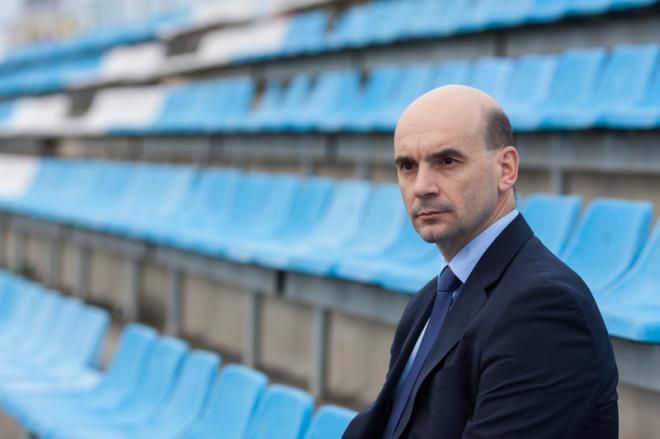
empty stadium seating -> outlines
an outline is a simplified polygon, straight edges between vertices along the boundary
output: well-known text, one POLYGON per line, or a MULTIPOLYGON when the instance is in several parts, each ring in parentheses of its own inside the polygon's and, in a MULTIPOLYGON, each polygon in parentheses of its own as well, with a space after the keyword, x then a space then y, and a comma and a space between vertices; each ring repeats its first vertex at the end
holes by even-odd
MULTIPOLYGON (((186 343, 175 338, 158 336, 152 328, 139 324, 129 324, 123 330, 111 362, 95 385, 84 387, 35 386, 12 391, 4 385, 0 393, 0 405, 3 411, 14 417, 30 432, 44 438, 107 438, 111 437, 208 438, 215 437, 304 439, 338 439, 355 412, 340 407, 328 406, 321 407, 312 421, 313 399, 306 392, 283 385, 268 385, 268 378, 260 372, 240 365, 227 365, 218 370, 220 359, 216 353, 198 350, 188 351, 186 343)), ((31 335, 32 339, 22 344, 2 344, 2 383, 12 370, 21 372, 26 383, 41 383, 45 373, 53 383, 57 383, 58 377, 50 372, 51 364, 30 358, 51 354, 30 351, 40 346, 73 361, 62 338, 69 342, 73 334, 94 328, 78 326, 77 321, 85 320, 84 311, 93 308, 0 270, 0 320, 4 330, 2 340, 8 342, 15 336, 31 335), (28 330, 29 326, 44 320, 32 334, 28 330)), ((105 331, 86 333, 97 345, 103 342, 105 331)))
MULTIPOLYGON (((136 164, 95 160, 70 160, 42 159, 31 184, 20 193, 0 201, 0 210, 174 248, 248 264, 255 264, 276 269, 378 285, 394 291, 413 293, 437 273, 443 262, 435 247, 422 241, 411 226, 401 203, 398 188, 392 184, 377 185, 355 180, 333 181, 325 178, 224 170, 200 170, 187 166, 136 164)), ((581 200, 575 196, 554 196, 537 194, 520 201, 520 208, 539 238, 583 277, 599 301, 609 297, 608 291, 621 279, 641 269, 631 268, 648 260, 650 249, 636 262, 648 237, 652 218, 652 207, 649 202, 600 199, 591 202, 578 223, 581 200)))

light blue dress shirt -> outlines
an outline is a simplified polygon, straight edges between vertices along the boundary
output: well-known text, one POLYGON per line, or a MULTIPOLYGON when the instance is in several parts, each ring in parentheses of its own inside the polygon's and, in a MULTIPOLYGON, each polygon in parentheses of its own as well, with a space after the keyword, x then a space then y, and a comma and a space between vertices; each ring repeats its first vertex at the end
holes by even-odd
MULTIPOLYGON (((499 235, 511 222, 518 214, 518 210, 514 208, 512 211, 503 216, 484 230, 461 249, 448 264, 452 271, 460 281, 464 284, 481 257, 492 243, 499 235)), ((399 380, 395 391, 396 395, 400 392, 411 369, 427 327, 429 322, 427 321, 418 338, 399 380)), ((452 294, 451 306, 462 289, 462 284, 452 294)))

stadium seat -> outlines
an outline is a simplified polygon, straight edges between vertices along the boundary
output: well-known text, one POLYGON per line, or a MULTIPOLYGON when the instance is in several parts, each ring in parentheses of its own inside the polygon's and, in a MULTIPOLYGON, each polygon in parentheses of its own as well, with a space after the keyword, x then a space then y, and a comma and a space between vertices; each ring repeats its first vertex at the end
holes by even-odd
POLYGON ((353 411, 342 407, 331 405, 324 405, 318 409, 312 420, 304 439, 340 439, 350 422, 357 413, 353 411))
POLYGON ((303 238, 318 225, 327 209, 335 188, 335 183, 326 178, 318 177, 308 177, 302 181, 289 210, 289 214, 285 222, 276 228, 271 228, 270 232, 261 234, 260 238, 244 239, 226 245, 223 252, 228 259, 245 263, 252 262, 256 254, 266 252, 270 249, 284 249, 291 243, 295 243, 303 238))
POLYGON ((490 95, 498 101, 503 98, 514 64, 511 58, 497 57, 482 57, 473 63, 470 74, 465 84, 479 89, 490 95))
POLYGON ((561 254, 561 258, 582 277, 598 301, 604 290, 617 280, 630 268, 637 258, 643 244, 647 240, 652 216, 652 205, 645 201, 630 201, 601 198, 592 202, 588 207, 572 239, 561 254))
POLYGON ((317 52, 323 49, 325 34, 328 24, 328 14, 324 11, 312 11, 296 14, 290 21, 285 39, 280 50, 274 53, 273 56, 290 56, 317 52))
POLYGON ((285 122, 284 129, 296 131, 306 131, 318 129, 321 122, 334 114, 348 111, 355 96, 359 95, 360 85, 360 73, 356 70, 349 70, 345 71, 327 71, 320 74, 306 100, 290 114, 285 122))
POLYGON ((380 108, 374 111, 367 119, 364 123, 366 129, 370 129, 376 131, 393 131, 399 116, 404 109, 417 97, 432 87, 431 82, 435 72, 433 66, 429 64, 415 64, 404 68, 400 86, 393 93, 389 100, 380 108))
POLYGON ((649 86, 660 52, 660 46, 654 45, 634 45, 618 47, 609 55, 605 64, 597 77, 593 94, 588 96, 580 103, 562 108, 556 108, 546 113, 543 123, 543 127, 558 129, 581 129, 593 127, 599 119, 601 115, 611 110, 632 105, 641 99, 649 86))
POLYGON ((303 439, 311 419, 313 408, 313 398, 307 393, 298 389, 282 385, 271 385, 266 391, 262 398, 249 428, 249 432, 245 437, 249 439, 303 439))
POLYGON ((240 438, 245 437, 251 420, 255 413, 257 405, 268 383, 267 377, 261 372, 239 365, 227 365, 221 371, 212 388, 203 413, 197 422, 184 437, 188 439, 208 439, 216 437, 231 438, 240 438))
POLYGON ((70 100, 68 96, 60 95, 51 95, 43 97, 23 97, 16 100, 12 110, 11 115, 5 122, 3 132, 12 135, 26 134, 33 135, 53 135, 61 132, 66 123, 66 114, 69 112, 70 100))
POLYGON ((546 115, 569 108, 575 108, 580 107, 589 100, 595 87, 596 79, 605 58, 605 51, 601 49, 574 49, 566 51, 558 57, 558 61, 547 98, 533 111, 526 114, 518 113, 515 118, 516 131, 533 131, 543 127, 542 123, 546 115))
POLYGON ((352 6, 337 18, 333 26, 326 35, 324 42, 324 50, 334 50, 352 47, 357 47, 366 46, 369 42, 369 35, 370 27, 373 23, 374 12, 378 5, 373 3, 352 6))
POLYGON ((322 131, 364 131, 370 128, 369 119, 372 114, 387 104, 392 94, 397 88, 401 81, 402 71, 400 67, 396 66, 387 65, 377 67, 370 72, 365 86, 361 93, 357 93, 352 96, 353 101, 341 111, 328 114, 326 118, 319 121, 319 126, 322 131))
POLYGON ((265 266, 276 268, 286 268, 296 254, 313 251, 314 248, 345 245, 355 233, 362 220, 366 203, 372 193, 372 184, 362 181, 345 180, 336 184, 333 196, 324 215, 312 229, 298 235, 297 239, 287 242, 280 242, 276 245, 266 246, 257 250, 253 256, 254 261, 265 266))
POLYGON ((557 63, 557 57, 553 55, 525 55, 514 62, 514 66, 499 102, 502 108, 509 118, 513 129, 517 130, 517 121, 524 118, 529 114, 534 114, 538 106, 548 98, 552 80, 557 63))
POLYGON ((276 118, 280 110, 280 104, 284 91, 284 87, 283 82, 277 79, 273 79, 266 82, 264 89, 257 102, 256 107, 249 112, 238 127, 240 131, 252 132, 259 131, 266 120, 276 118))
POLYGON ((329 242, 322 246, 318 245, 303 248, 289 255, 288 269, 319 275, 332 275, 337 262, 344 257, 376 257, 380 255, 396 241, 403 224, 406 220, 406 214, 402 205, 400 191, 397 184, 387 183, 378 187, 374 187, 364 209, 364 213, 359 226, 352 237, 345 243, 329 242))
POLYGON ((182 362, 186 354, 187 344, 181 340, 165 336, 156 340, 145 364, 138 386, 124 399, 117 404, 77 404, 66 412, 59 414, 58 418, 45 435, 49 437, 85 437, 97 435, 103 436, 103 432, 117 430, 127 426, 145 424, 157 415, 170 396, 174 388, 180 372, 182 362))
POLYGON ((526 220, 536 235, 545 246, 558 256, 561 252, 577 224, 581 206, 581 197, 572 195, 533 194, 525 198, 520 210, 526 220))
POLYGON ((91 80, 96 81, 109 81, 130 80, 137 81, 150 79, 155 75, 164 67, 167 49, 165 45, 159 42, 150 42, 142 44, 116 47, 104 53, 99 67, 98 74, 91 80))
POLYGON ((660 59, 658 59, 644 94, 641 98, 635 101, 627 99, 602 111, 601 115, 598 122, 599 126, 621 129, 643 129, 656 128, 660 126, 660 59))
POLYGON ((220 357, 216 354, 208 351, 194 350, 189 353, 183 361, 182 369, 177 382, 170 396, 157 413, 146 422, 113 426, 103 430, 82 430, 73 436, 65 432, 60 437, 74 439, 117 438, 150 439, 157 438, 161 439, 181 437, 188 431, 199 416, 206 402, 208 393, 220 363, 220 357))
POLYGON ((291 78, 277 105, 272 106, 274 110, 265 114, 261 113, 257 117, 257 123, 252 126, 261 131, 282 131, 288 121, 294 119, 304 106, 311 92, 312 84, 312 79, 308 73, 300 73, 291 78))
POLYGON ((598 302, 610 335, 647 343, 660 343, 660 285, 657 268, 660 261, 660 226, 656 226, 651 238, 647 243, 638 261, 624 277, 605 291, 599 298, 598 302))

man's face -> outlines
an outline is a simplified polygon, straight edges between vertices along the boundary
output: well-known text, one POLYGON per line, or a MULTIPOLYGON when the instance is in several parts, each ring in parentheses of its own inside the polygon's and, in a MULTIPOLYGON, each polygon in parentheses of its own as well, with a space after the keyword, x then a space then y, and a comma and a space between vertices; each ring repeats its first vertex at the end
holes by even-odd
POLYGON ((437 244, 446 256, 446 250, 459 250, 486 226, 496 210, 498 194, 497 152, 487 150, 480 124, 462 125, 449 120, 431 129, 425 124, 409 123, 397 132, 395 139, 395 160, 401 192, 407 209, 416 230, 425 241, 437 244))

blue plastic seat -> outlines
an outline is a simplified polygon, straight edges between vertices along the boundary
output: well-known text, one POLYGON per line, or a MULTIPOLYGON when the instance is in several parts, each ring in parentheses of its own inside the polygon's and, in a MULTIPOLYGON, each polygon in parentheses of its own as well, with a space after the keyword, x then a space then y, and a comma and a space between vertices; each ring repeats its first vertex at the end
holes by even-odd
POLYGON ((610 110, 628 106, 637 102, 643 97, 650 84, 660 51, 660 47, 656 45, 633 45, 629 46, 620 46, 610 54, 596 81, 596 86, 591 96, 577 105, 568 106, 563 108, 556 108, 546 114, 542 125, 547 128, 574 129, 582 129, 594 126, 602 114, 610 110))
POLYGON ((275 118, 280 110, 280 103, 283 97, 284 89, 282 81, 277 79, 273 79, 266 82, 264 90, 257 102, 256 107, 249 112, 244 119, 242 124, 239 124, 238 129, 249 132, 258 131, 264 120, 275 118))
POLYGON ((318 409, 312 420, 304 439, 340 439, 350 422, 357 413, 353 411, 342 407, 331 405, 324 405, 318 409))
POLYGON ((256 123, 251 125, 255 129, 262 131, 280 131, 284 129, 286 124, 296 116, 305 105, 311 92, 312 86, 312 80, 309 74, 305 73, 300 73, 291 78, 277 105, 273 105, 274 111, 263 114, 258 118, 256 123))
POLYGON ((369 182, 345 180, 336 184, 334 194, 324 215, 312 229, 300 235, 295 240, 261 248, 254 254, 253 259, 260 264, 277 268, 285 268, 296 254, 308 252, 310 249, 344 245, 354 235, 362 220, 367 201, 372 192, 372 186, 369 182))
POLYGON ((246 435, 250 422, 256 411, 257 405, 268 384, 268 379, 264 374, 256 370, 240 365, 227 365, 221 371, 214 384, 205 407, 204 412, 198 421, 184 437, 188 439, 201 439, 218 437, 229 438, 241 438, 246 435))
POLYGON ((599 126, 621 129, 643 129, 656 128, 660 126, 660 57, 656 62, 653 73, 649 81, 644 95, 641 99, 634 101, 626 99, 624 102, 618 102, 617 105, 603 110, 598 122, 599 126))
POLYGON ((480 89, 497 100, 500 100, 505 95, 505 91, 511 74, 513 69, 513 60, 509 58, 483 57, 475 61, 472 66, 472 72, 466 82, 467 85, 480 89))
POLYGON ((335 50, 350 47, 360 47, 369 44, 369 30, 374 18, 373 17, 378 5, 374 4, 365 4, 351 7, 338 17, 333 28, 326 33, 323 46, 325 50, 335 50))
POLYGON ((366 202, 365 210, 360 225, 346 243, 337 243, 329 242, 322 246, 304 247, 291 255, 287 267, 292 270, 321 275, 329 275, 334 273, 335 266, 341 259, 349 256, 358 257, 369 257, 378 256, 396 241, 403 224, 406 220, 406 215, 401 199, 400 191, 398 185, 391 183, 387 183, 373 189, 372 194, 366 202))
POLYGON ((497 1, 481 1, 477 3, 474 13, 474 21, 476 26, 481 29, 490 29, 511 26, 517 26, 526 22, 529 15, 534 7, 534 0, 501 0, 497 1))
POLYGON ((547 248, 557 255, 561 253, 577 223, 581 206, 581 197, 570 195, 532 194, 526 198, 521 208, 521 212, 535 234, 547 248))
POLYGON ((108 368, 100 381, 94 388, 72 395, 58 396, 57 392, 31 392, 27 394, 23 392, 18 393, 18 400, 12 407, 13 414, 21 419, 22 424, 32 432, 43 435, 59 427, 65 429, 70 427, 66 422, 67 418, 79 412, 79 407, 92 408, 96 406, 114 406, 120 403, 137 387, 146 359, 150 353, 157 336, 156 332, 152 328, 139 324, 128 324, 123 331, 118 344, 117 350, 108 368))
POLYGON ((14 100, 6 100, 1 102, 0 103, 0 130, 4 124, 10 119, 14 106, 14 100))
POLYGON ((270 249, 276 249, 286 248, 290 244, 298 241, 317 226, 327 208, 334 190, 335 183, 327 178, 317 177, 309 177, 302 181, 293 201, 287 218, 279 228, 272 229, 268 235, 263 235, 256 239, 242 240, 236 243, 227 245, 224 249, 224 257, 235 261, 244 263, 253 262, 256 255, 260 253, 266 252, 270 249))
POLYGON ((58 416, 58 427, 50 430, 47 436, 64 437, 84 437, 95 434, 101 435, 105 431, 110 431, 127 426, 145 424, 157 415, 164 403, 168 400, 178 378, 182 362, 187 350, 187 345, 184 341, 169 337, 163 337, 156 340, 146 363, 138 386, 122 401, 118 404, 91 405, 87 404, 83 406, 78 404, 75 411, 71 412, 66 416, 58 416))
POLYGON ((271 385, 262 398, 256 413, 249 428, 249 432, 245 437, 249 439, 303 439, 311 419, 313 408, 313 398, 307 392, 283 385, 271 385))
POLYGON ((425 92, 432 88, 432 80, 435 73, 434 66, 427 64, 417 64, 409 66, 403 68, 401 83, 399 87, 395 90, 390 98, 381 108, 376 110, 369 115, 364 123, 365 129, 369 128, 378 131, 393 131, 400 115, 407 106, 415 99, 425 92))
POLYGON ((309 12, 296 14, 291 21, 282 48, 276 55, 286 56, 310 53, 315 53, 323 49, 324 43, 325 33, 328 26, 328 14, 324 11, 313 11, 309 12))
POLYGON ((561 254, 561 258, 582 277, 594 295, 598 299, 602 292, 621 277, 632 265, 638 256, 643 244, 648 238, 652 214, 652 205, 646 201, 630 201, 602 198, 593 201, 588 207, 577 229, 574 237, 561 254))
POLYGON ((538 106, 547 99, 550 92, 552 80, 558 60, 555 55, 525 55, 515 61, 514 67, 504 92, 499 101, 502 108, 509 118, 514 131, 517 127, 517 120, 537 111, 538 106))
POLYGON ((324 131, 364 131, 370 129, 370 119, 372 115, 386 105, 390 99, 392 93, 396 91, 401 81, 402 71, 400 67, 396 66, 387 65, 385 66, 379 66, 370 72, 365 86, 362 92, 353 96, 354 101, 341 112, 336 112, 319 121, 320 128, 324 131))
POLYGON ((360 85, 360 73, 356 69, 346 71, 329 71, 321 73, 309 95, 302 105, 287 118, 285 128, 296 131, 305 131, 318 129, 322 121, 336 113, 348 111, 355 97, 359 95, 360 85))
POLYGON ((571 49, 560 55, 550 89, 546 99, 532 112, 515 114, 516 131, 532 131, 540 128, 546 115, 566 108, 579 107, 589 100, 595 87, 597 77, 605 58, 605 51, 601 49, 571 49))
POLYGON ((660 261, 660 227, 656 226, 653 235, 646 245, 638 261, 632 269, 619 281, 603 292, 599 300, 599 306, 607 326, 610 335, 647 343, 660 343, 660 285, 657 268, 660 261))
POLYGON ((190 126, 192 132, 212 133, 225 132, 235 132, 239 129, 250 108, 255 88, 252 80, 246 76, 222 80, 210 86, 219 90, 216 96, 210 89, 202 100, 201 111, 197 114, 198 120, 190 126))

